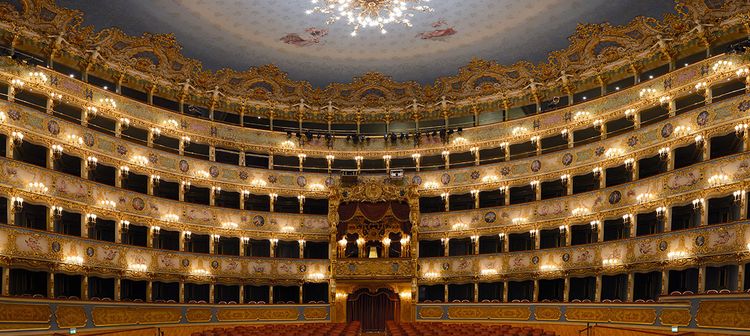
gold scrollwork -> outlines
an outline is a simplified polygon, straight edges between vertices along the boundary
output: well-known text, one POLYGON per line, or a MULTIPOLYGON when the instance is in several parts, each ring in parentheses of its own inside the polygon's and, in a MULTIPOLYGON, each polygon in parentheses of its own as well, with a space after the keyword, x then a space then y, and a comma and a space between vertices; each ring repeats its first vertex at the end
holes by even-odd
POLYGON ((85 310, 83 306, 58 306, 55 312, 56 320, 59 328, 73 328, 84 327, 88 321, 85 310))

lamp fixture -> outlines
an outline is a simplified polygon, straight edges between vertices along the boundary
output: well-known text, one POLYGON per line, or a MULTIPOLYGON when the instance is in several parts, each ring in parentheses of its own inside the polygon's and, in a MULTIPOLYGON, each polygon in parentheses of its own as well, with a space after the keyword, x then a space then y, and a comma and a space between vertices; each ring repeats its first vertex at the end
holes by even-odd
POLYGON ((20 197, 12 197, 11 199, 12 205, 12 209, 14 213, 20 213, 23 208, 24 199, 20 197))
POLYGON ((304 12, 308 14, 318 13, 327 15, 326 24, 331 24, 343 19, 346 20, 347 25, 353 26, 350 36, 356 36, 360 29, 376 28, 380 29, 381 34, 387 34, 386 25, 393 23, 398 24, 402 24, 408 27, 412 26, 410 19, 414 16, 414 12, 432 12, 433 9, 424 4, 430 0, 310 0, 315 7, 304 12))

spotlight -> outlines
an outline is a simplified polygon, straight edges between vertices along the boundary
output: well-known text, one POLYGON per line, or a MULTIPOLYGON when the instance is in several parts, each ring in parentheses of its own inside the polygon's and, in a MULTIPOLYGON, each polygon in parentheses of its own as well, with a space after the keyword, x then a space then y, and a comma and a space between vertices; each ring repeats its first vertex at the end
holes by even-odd
POLYGON ((292 133, 291 131, 287 131, 287 137, 288 139, 292 137, 292 133))

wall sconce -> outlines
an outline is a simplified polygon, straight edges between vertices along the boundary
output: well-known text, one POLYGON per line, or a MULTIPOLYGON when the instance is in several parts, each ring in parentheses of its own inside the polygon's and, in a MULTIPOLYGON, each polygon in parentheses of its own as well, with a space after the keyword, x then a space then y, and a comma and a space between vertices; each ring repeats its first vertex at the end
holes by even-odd
POLYGON ((508 191, 509 186, 502 186, 498 188, 500 195, 501 196, 503 196, 503 198, 508 191))
POLYGON ((651 193, 642 193, 637 196, 636 199, 638 203, 643 203, 647 202, 651 200, 653 196, 651 193))
POLYGON ((540 138, 539 136, 534 136, 530 138, 531 145, 536 147, 539 142, 540 138))
POLYGON ((585 111, 578 111, 574 113, 573 118, 574 121, 578 121, 589 118, 590 117, 590 113, 585 111))
POLYGON ((388 237, 386 237, 381 240, 381 241, 384 246, 389 246, 391 243, 392 242, 390 238, 388 237))
POLYGON ((569 182, 570 176, 569 174, 564 174, 560 176, 561 183, 564 187, 567 186, 568 182, 569 182))
POLYGON ((180 123, 176 120, 172 118, 168 119, 163 122, 165 126, 173 128, 178 128, 179 124, 180 123))
POLYGON ((735 133, 738 138, 740 138, 744 137, 744 134, 748 128, 748 124, 744 123, 740 123, 742 124, 739 124, 734 127, 735 133))
POLYGON ((420 159, 421 155, 420 153, 413 153, 411 156, 416 164, 417 163, 418 163, 420 159))
POLYGON ((96 107, 92 106, 89 106, 85 108, 87 120, 91 120, 97 117, 98 113, 98 109, 96 107))
POLYGON ((110 98, 104 98, 99 100, 99 103, 113 109, 117 108, 117 105, 114 99, 110 98))
POLYGON ((699 199, 695 199, 692 201, 693 209, 697 211, 698 211, 702 210, 704 202, 705 202, 704 198, 697 198, 699 199))
POLYGON ((356 241, 357 245, 359 246, 363 246, 365 243, 365 239, 361 237, 359 237, 356 241))
POLYGON ((629 158, 625 160, 624 161, 625 169, 629 171, 632 171, 634 164, 635 160, 633 158, 629 158))
POLYGON ((61 158, 63 153, 63 148, 61 145, 57 144, 53 145, 52 144, 51 149, 52 155, 55 160, 57 160, 61 158))
POLYGON ((180 138, 183 144, 183 146, 189 146, 191 143, 191 138, 188 136, 181 136, 181 138, 180 138))
POLYGON ((671 101, 671 97, 669 96, 663 96, 659 98, 659 102, 661 105, 665 105, 669 103, 671 101))
POLYGON ((592 169, 593 176, 598 179, 601 175, 602 171, 602 168, 600 167, 596 167, 592 169))
POLYGON ((448 192, 443 192, 445 193, 441 193, 441 195, 440 195, 442 200, 445 201, 447 198, 448 200, 449 194, 448 192))
POLYGON ((629 108, 624 111, 625 118, 630 121, 634 120, 635 118, 636 110, 632 108, 629 108))
POLYGON ((97 220, 97 215, 95 214, 90 214, 92 213, 85 215, 86 223, 89 225, 95 225, 97 220))
POLYGON ((666 207, 665 207, 661 206, 663 207, 658 207, 654 210, 656 210, 656 215, 658 220, 660 220, 660 221, 664 219, 666 212, 666 207))
POLYGON ((20 132, 16 131, 13 131, 11 134, 13 146, 20 146, 23 142, 24 134, 20 132))
POLYGON ((167 222, 176 222, 179 220, 179 216, 175 214, 167 214, 163 216, 163 220, 167 222))
POLYGON ((469 150, 472 155, 475 156, 479 153, 479 147, 473 146, 475 147, 471 147, 469 150))
POLYGON ((694 139, 695 143, 696 146, 700 148, 701 147, 703 146, 704 142, 704 137, 701 135, 696 135, 694 139))
POLYGON ((669 147, 663 147, 658 150, 658 152, 659 158, 663 161, 669 160, 668 159, 671 151, 669 147))
POLYGON ((53 206, 49 209, 51 209, 51 213, 54 221, 56 222, 60 220, 62 216, 63 212, 63 208, 60 206, 53 206))
POLYGON ((568 129, 564 129, 562 130, 561 131, 561 136, 565 141, 569 140, 569 131, 568 129))
POLYGON ((441 238, 441 244, 442 242, 443 246, 445 246, 449 243, 450 239, 451 238, 445 237, 443 238, 441 238))
POLYGON ((687 252, 685 251, 672 251, 668 253, 667 256, 670 259, 680 259, 687 258, 688 256, 687 252))
POLYGON ((111 200, 106 200, 106 199, 100 201, 100 205, 102 208, 111 209, 115 209, 116 207, 116 202, 111 200))
POLYGON ((120 166, 119 170, 120 172, 121 178, 125 179, 126 178, 128 177, 129 173, 129 167, 127 166, 120 166))
POLYGON ((445 150, 441 152, 441 155, 443 159, 445 159, 449 157, 450 155, 450 151, 445 150))
POLYGON ((479 195, 480 191, 476 189, 472 189, 470 192, 471 195, 473 199, 476 199, 479 195))
POLYGON ((631 214, 626 214, 622 216, 623 223, 627 226, 628 226, 632 223, 633 215, 631 214))
POLYGON ((530 181, 530 186, 532 190, 533 191, 535 192, 539 186, 540 181, 538 180, 532 180, 534 181, 530 181))
POLYGON ((297 198, 299 202, 300 205, 304 205, 305 199, 306 197, 303 195, 298 195, 297 198))
POLYGON ((578 207, 574 209, 571 212, 573 216, 583 216, 588 214, 589 213, 589 209, 582 207, 578 207))
POLYGON ((283 149, 291 149, 295 148, 295 146, 294 142, 290 140, 286 140, 281 143, 280 146, 283 149))
POLYGON ((564 236, 567 230, 567 226, 563 225, 559 226, 559 231, 560 235, 564 236))
POLYGON ((746 67, 745 67, 737 70, 735 73, 737 76, 738 77, 747 77, 750 73, 750 69, 746 67))
MULTIPOLYGON (((181 186, 184 192, 186 192, 190 190, 191 186, 191 182, 189 181, 183 180, 185 181, 181 181, 181 186)), ((249 191, 246 192, 249 194, 249 191)))
POLYGON ((527 219, 522 217, 517 217, 512 219, 512 224, 517 225, 521 224, 526 223, 527 219))
POLYGON ((345 238, 347 237, 344 237, 338 241, 338 244, 343 248, 345 248, 348 243, 347 239, 345 238))
POLYGON ((330 154, 328 155, 326 155, 327 164, 330 166, 334 161, 335 160, 335 156, 330 154))
POLYGON ((300 165, 301 164, 304 163, 305 159, 306 159, 307 155, 303 153, 301 153, 297 155, 299 160, 300 165))
POLYGON ((409 243, 410 239, 410 236, 408 235, 405 236, 400 239, 400 242, 403 247, 404 246, 409 243))
POLYGON ((392 156, 390 155, 383 155, 382 158, 387 164, 389 164, 392 158, 392 156))
POLYGON ((519 127, 514 127, 512 130, 512 134, 515 136, 521 135, 527 133, 528 129, 527 128, 518 126, 519 127))
POLYGON ((235 222, 223 222, 222 225, 222 227, 230 229, 236 229, 238 228, 238 224, 235 222))
POLYGON ((600 222, 599 220, 595 220, 590 222, 591 228, 593 232, 597 232, 600 224, 600 222))
POLYGON ((217 243, 219 242, 221 237, 220 236, 219 234, 211 234, 211 237, 213 241, 217 243))
POLYGON ((470 235, 470 240, 471 238, 472 243, 476 243, 478 241, 479 237, 478 235, 472 235, 471 237, 470 235))
POLYGON ((504 241, 506 234, 504 233, 498 233, 498 237, 500 242, 502 243, 504 241))
POLYGON ((147 165, 149 161, 148 158, 142 155, 135 155, 134 157, 133 155, 132 161, 137 164, 143 166, 147 165))
POLYGON ((130 223, 129 221, 125 220, 121 220, 120 223, 121 230, 123 233, 128 231, 130 223))
POLYGON ((29 182, 27 186, 29 190, 29 191, 40 194, 45 193, 48 191, 48 187, 46 187, 43 183, 39 182, 29 182))
POLYGON ((694 87, 697 92, 699 92, 703 93, 706 91, 704 91, 707 87, 707 82, 704 81, 696 83, 694 87))
POLYGON ((157 127, 153 127, 149 129, 153 139, 157 139, 161 134, 161 129, 157 127))
POLYGON ((593 121, 593 126, 595 130, 600 131, 602 130, 603 121, 602 119, 598 119, 593 121))
POLYGON ((714 71, 725 71, 728 69, 726 68, 731 68, 734 64, 734 62, 726 60, 720 60, 716 62, 715 62, 711 69, 714 71))
POLYGON ((1 111, 0 112, 0 123, 4 123, 6 121, 7 117, 6 113, 1 111))
POLYGON ((212 192, 215 196, 219 196, 221 192, 221 187, 217 186, 212 186, 211 188, 212 192))
POLYGON ((31 79, 32 80, 39 83, 43 83, 47 81, 47 75, 42 72, 37 71, 33 72, 30 72, 28 75, 31 79))
POLYGON ((451 226, 451 229, 454 231, 459 231, 466 230, 469 228, 468 224, 464 223, 456 223, 451 226))
POLYGON ((745 193, 744 190, 738 190, 733 192, 734 201, 738 203, 741 201, 744 194, 745 193))
POLYGON ((130 119, 124 117, 120 117, 122 118, 119 118, 120 125, 120 129, 123 130, 128 129, 130 126, 130 119))
POLYGON ((241 237, 240 239, 242 244, 246 247, 249 245, 250 239, 249 237, 241 237))
POLYGON ((154 187, 158 187, 160 183, 160 175, 150 175, 151 181, 154 187))
POLYGON ((718 186, 729 182, 729 178, 727 175, 723 174, 718 174, 712 176, 707 179, 708 183, 712 186, 718 186))
POLYGON ((399 296, 401 300, 408 301, 412 299, 412 293, 409 291, 403 291, 399 293, 399 296))
POLYGON ((98 158, 97 158, 94 156, 90 156, 88 157, 87 158, 87 163, 89 168, 92 169, 96 169, 96 168, 98 164, 98 158))
POLYGON ((508 142, 503 142, 499 144, 499 147, 501 156, 505 156, 506 155, 509 144, 508 142))
POLYGON ((160 227, 158 226, 153 226, 152 228, 152 232, 154 236, 158 236, 160 233, 160 227))
POLYGON ((19 79, 12 79, 10 83, 13 88, 22 88, 25 84, 25 82, 19 79))
POLYGON ((24 199, 20 197, 12 197, 11 199, 13 211, 14 213, 18 213, 22 211, 23 207, 24 199))
POLYGON ((656 93, 656 90, 652 88, 644 88, 639 91, 639 97, 643 98, 643 97, 652 95, 656 93))
POLYGON ((538 231, 539 230, 533 229, 529 231, 530 237, 533 239, 535 239, 537 235, 538 231))
POLYGON ((190 241, 191 239, 191 235, 192 235, 191 231, 184 231, 184 238, 186 241, 190 241))

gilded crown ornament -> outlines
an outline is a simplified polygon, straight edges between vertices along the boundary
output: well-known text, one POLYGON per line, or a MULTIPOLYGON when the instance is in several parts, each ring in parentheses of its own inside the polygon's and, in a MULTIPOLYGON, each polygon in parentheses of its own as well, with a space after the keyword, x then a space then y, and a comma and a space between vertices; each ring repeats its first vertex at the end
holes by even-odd
POLYGON ((405 24, 408 28, 412 26, 410 19, 414 16, 414 12, 431 12, 432 8, 424 4, 430 0, 310 0, 316 7, 306 11, 306 14, 319 13, 329 15, 325 24, 331 24, 343 19, 347 19, 347 24, 354 27, 351 36, 356 36, 360 29, 371 28, 379 28, 382 35, 387 33, 385 26, 390 23, 405 24))

